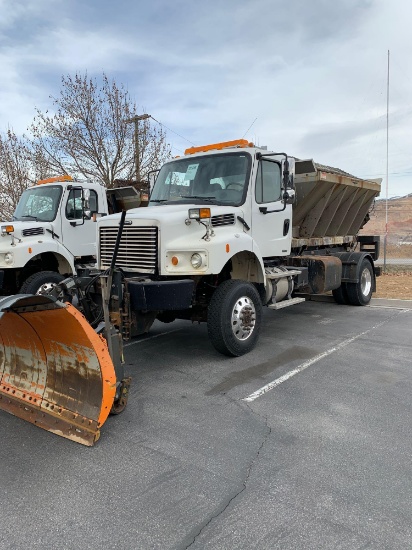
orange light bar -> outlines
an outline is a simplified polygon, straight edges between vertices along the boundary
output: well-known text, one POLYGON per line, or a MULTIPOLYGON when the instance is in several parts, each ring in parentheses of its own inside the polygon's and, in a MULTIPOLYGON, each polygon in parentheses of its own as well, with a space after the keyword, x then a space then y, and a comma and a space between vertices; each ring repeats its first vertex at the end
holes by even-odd
POLYGON ((57 176, 41 180, 40 179, 37 183, 37 185, 49 183, 58 182, 69 181, 73 181, 73 178, 70 176, 66 174, 65 175, 57 176))
POLYGON ((219 150, 230 147, 242 147, 240 148, 249 147, 254 147, 254 144, 244 139, 238 139, 240 140, 235 140, 224 142, 206 145, 196 147, 192 147, 185 150, 185 155, 193 154, 199 152, 204 152, 212 150, 219 150))

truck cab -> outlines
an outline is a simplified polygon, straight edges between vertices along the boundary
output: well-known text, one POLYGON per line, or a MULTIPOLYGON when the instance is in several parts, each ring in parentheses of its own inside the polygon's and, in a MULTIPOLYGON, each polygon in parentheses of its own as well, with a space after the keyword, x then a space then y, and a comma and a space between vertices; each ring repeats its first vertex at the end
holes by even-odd
MULTIPOLYGON (((209 151, 203 147, 189 149, 185 158, 175 160, 164 165, 160 171, 150 199, 149 206, 163 206, 171 204, 184 206, 190 204, 197 205, 201 204, 219 207, 216 211, 226 212, 228 207, 233 207, 244 222, 242 232, 247 232, 246 225, 253 236, 253 246, 261 257, 272 256, 283 256, 290 253, 291 239, 290 225, 291 207, 290 201, 285 201, 285 193, 292 196, 294 161, 281 154, 264 155, 264 150, 257 155, 255 150, 245 146, 233 149, 229 152, 226 146, 219 149, 209 151), (266 216, 261 213, 277 212, 277 216, 266 216), (255 186, 249 185, 249 181, 255 181, 255 186)), ((235 219, 235 226, 241 220, 235 219)))

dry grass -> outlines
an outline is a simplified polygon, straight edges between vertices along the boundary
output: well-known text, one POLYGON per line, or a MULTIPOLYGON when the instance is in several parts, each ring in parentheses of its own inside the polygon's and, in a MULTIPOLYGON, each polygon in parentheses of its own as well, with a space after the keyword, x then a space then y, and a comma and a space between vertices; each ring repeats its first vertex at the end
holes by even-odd
POLYGON ((386 272, 377 278, 377 292, 372 296, 375 298, 406 299, 412 300, 412 270, 401 266, 388 266, 386 272))

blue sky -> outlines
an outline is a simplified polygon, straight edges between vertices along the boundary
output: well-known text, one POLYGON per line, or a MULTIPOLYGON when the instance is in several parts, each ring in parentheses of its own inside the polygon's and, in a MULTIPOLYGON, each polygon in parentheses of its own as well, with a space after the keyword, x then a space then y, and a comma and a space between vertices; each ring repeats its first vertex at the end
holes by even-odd
POLYGON ((332 165, 362 177, 384 177, 382 196, 386 196, 386 131, 387 53, 390 49, 389 175, 388 186, 389 196, 412 194, 412 34, 410 28, 412 4, 406 0, 252 0, 210 0, 206 2, 154 0, 150 2, 53 0, 0 0, 0 131, 4 133, 10 125, 18 134, 24 132, 35 115, 35 107, 52 110, 50 95, 59 95, 61 76, 81 71, 97 77, 103 72, 126 86, 142 112, 147 112, 167 127, 167 138, 176 156, 189 146, 244 137, 274 150, 332 165))

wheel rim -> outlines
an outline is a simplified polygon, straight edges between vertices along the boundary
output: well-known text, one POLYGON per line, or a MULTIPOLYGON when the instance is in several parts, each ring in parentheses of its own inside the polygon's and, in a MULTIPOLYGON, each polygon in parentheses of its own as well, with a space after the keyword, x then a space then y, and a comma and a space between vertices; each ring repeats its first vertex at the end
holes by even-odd
POLYGON ((372 286, 372 276, 370 271, 367 267, 362 271, 360 285, 361 283, 361 291, 364 296, 368 296, 371 290, 372 286))
MULTIPOLYGON (((38 288, 36 294, 42 295, 43 294, 47 294, 58 284, 56 283, 45 283, 38 288)), ((60 292, 58 298, 58 299, 62 299, 64 295, 63 292, 60 292)))
POLYGON ((50 283, 45 283, 39 287, 36 293, 36 295, 41 295, 46 294, 50 291, 55 287, 57 283, 48 282, 50 283))
POLYGON ((236 339, 242 341, 248 339, 251 335, 255 327, 256 319, 256 311, 252 300, 248 296, 243 296, 237 300, 232 310, 231 323, 232 331, 236 339))

